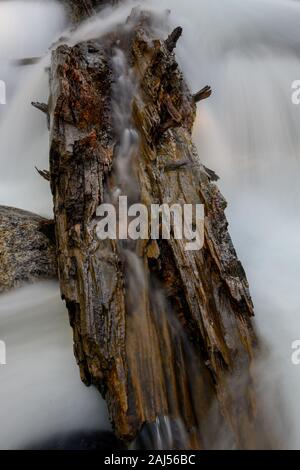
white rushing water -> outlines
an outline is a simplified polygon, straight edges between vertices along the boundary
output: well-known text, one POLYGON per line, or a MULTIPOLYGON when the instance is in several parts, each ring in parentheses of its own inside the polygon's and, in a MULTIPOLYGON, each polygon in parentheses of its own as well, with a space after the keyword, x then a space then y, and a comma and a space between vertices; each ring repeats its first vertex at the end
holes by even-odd
POLYGON ((4 1, 0 3, 0 67, 1 75, 0 79, 6 81, 7 97, 7 104, 0 106, 0 203, 35 211, 43 215, 51 215, 51 200, 49 187, 36 172, 33 167, 48 168, 48 142, 49 138, 46 123, 46 118, 38 111, 31 106, 32 101, 46 102, 48 95, 48 76, 45 69, 49 62, 49 54, 39 63, 31 66, 19 67, 14 61, 21 58, 44 57, 50 45, 57 38, 64 27, 64 12, 57 2, 35 1, 4 1))
POLYGON ((59 297, 59 291, 56 283, 46 282, 23 288, 15 292, 11 292, 0 297, 0 311, 1 339, 5 341, 7 349, 7 366, 1 366, 0 375, 0 418, 1 422, 0 439, 0 449, 15 449, 37 444, 54 436, 81 431, 109 429, 105 411, 105 406, 96 389, 88 389, 81 383, 72 348, 72 332, 68 324, 68 314, 59 297))
MULTIPOLYGON (((180 25, 185 29, 176 53, 193 93, 208 83, 213 89, 212 97, 199 105, 194 135, 202 161, 221 176, 219 185, 229 204, 227 212, 232 238, 248 275, 255 307, 257 330, 269 348, 269 354, 260 362, 261 388, 266 407, 272 407, 279 395, 283 407, 285 419, 277 424, 281 431, 281 448, 300 448, 300 408, 297 400, 300 390, 300 367, 291 364, 291 342, 300 338, 300 292, 298 287, 300 276, 299 218, 300 188, 298 182, 300 174, 300 107, 291 102, 291 83, 300 78, 300 3, 292 0, 151 0, 143 2, 150 8, 159 11, 168 8, 172 10, 170 20, 174 27, 180 25)), ((8 62, 8 58, 41 55, 63 29, 63 14, 55 3, 25 1, 21 2, 0 2, 0 57, 1 77, 8 82, 8 103, 5 110, 0 105, 0 203, 14 205, 46 214, 50 213, 51 201, 48 186, 34 171, 34 166, 47 169, 47 128, 42 115, 30 106, 31 100, 44 101, 47 95, 47 76, 44 70, 47 61, 21 70, 8 62)), ((12 436, 23 420, 20 401, 24 379, 29 381, 26 405, 35 414, 34 403, 39 403, 41 428, 46 432, 45 415, 51 414, 49 430, 65 425, 61 420, 62 398, 75 390, 75 380, 80 385, 71 355, 71 341, 67 324, 59 316, 58 293, 37 286, 32 288, 40 291, 40 302, 49 295, 44 307, 53 318, 52 329, 53 343, 49 346, 42 321, 38 321, 40 309, 31 305, 31 298, 25 290, 2 297, 0 316, 7 326, 8 338, 15 335, 11 369, 0 368, 0 375, 5 374, 6 393, 0 382, 0 422, 11 420, 9 437, 5 437, 5 426, 0 433, 0 446, 17 446, 12 436), (22 369, 22 330, 29 325, 18 321, 18 298, 25 306, 29 322, 35 317, 38 325, 31 333, 32 342, 26 346, 36 358, 32 367, 29 360, 22 369), (52 364, 52 385, 60 383, 50 407, 42 381, 43 348, 57 356, 58 371, 52 364), (61 364, 65 364, 66 379, 63 379, 61 364), (66 342, 60 334, 65 327, 66 342)), ((71 42, 96 37, 112 29, 127 17, 133 5, 140 3, 132 1, 87 23, 72 35, 71 42)), ((101 406, 88 389, 77 399, 83 406, 82 424, 90 420, 90 406, 101 406)), ((69 410, 69 424, 80 418, 69 410)), ((23 422, 30 422, 29 411, 23 422)), ((272 411, 276 421, 281 419, 272 411)), ((8 363, 10 358, 8 343, 8 363)))

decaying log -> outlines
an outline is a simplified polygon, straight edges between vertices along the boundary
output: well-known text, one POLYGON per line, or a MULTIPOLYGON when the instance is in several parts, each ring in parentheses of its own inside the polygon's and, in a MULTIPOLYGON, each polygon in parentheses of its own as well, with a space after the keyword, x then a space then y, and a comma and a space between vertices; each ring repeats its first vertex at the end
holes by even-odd
POLYGON ((23 210, 0 206, 0 291, 1 293, 15 287, 18 287, 26 283, 44 279, 48 279, 57 278, 57 270, 55 244, 54 240, 45 235, 44 228, 45 224, 52 224, 48 221, 39 216, 23 210))
POLYGON ((74 349, 82 379, 87 385, 95 384, 106 400, 113 425, 118 437, 130 441, 139 433, 145 423, 154 423, 159 416, 168 416, 173 424, 180 419, 189 437, 190 446, 196 448, 211 447, 218 429, 224 429, 233 446, 243 448, 257 445, 257 424, 250 369, 256 340, 251 321, 253 310, 246 277, 233 246, 227 229, 228 225, 224 212, 227 204, 214 183, 216 174, 202 165, 192 141, 191 134, 196 112, 196 105, 179 69, 172 51, 178 37, 157 39, 151 28, 151 15, 135 13, 127 23, 126 33, 119 31, 119 47, 126 56, 138 86, 132 100, 132 120, 139 137, 139 148, 133 163, 140 201, 148 207, 153 203, 176 203, 205 204, 205 247, 199 251, 185 251, 183 242, 172 235, 170 240, 140 241, 132 253, 115 240, 100 241, 96 236, 97 208, 105 200, 116 179, 114 163, 117 158, 119 138, 114 119, 112 95, 117 78, 112 63, 113 38, 79 44, 74 47, 61 46, 52 54, 50 113, 50 172, 54 206, 59 275, 62 295, 67 305, 74 334, 74 349), (144 272, 144 276, 133 276, 136 259, 144 272))

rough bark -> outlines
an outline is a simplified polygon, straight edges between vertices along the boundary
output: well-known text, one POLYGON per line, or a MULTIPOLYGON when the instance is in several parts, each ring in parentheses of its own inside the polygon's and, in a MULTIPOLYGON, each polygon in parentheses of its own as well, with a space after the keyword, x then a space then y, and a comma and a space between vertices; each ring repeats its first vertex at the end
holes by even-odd
POLYGON ((180 417, 188 434, 191 447, 202 448, 211 446, 216 428, 224 426, 236 447, 257 446, 255 407, 250 369, 255 341, 251 320, 253 309, 246 277, 232 244, 224 211, 227 206, 215 183, 216 175, 202 165, 191 139, 192 128, 196 113, 196 103, 179 70, 173 50, 179 37, 179 29, 166 40, 157 39, 151 29, 151 16, 134 12, 128 24, 132 25, 131 32, 114 34, 98 42, 83 43, 73 47, 61 46, 53 53, 51 70, 50 127, 51 137, 50 172, 54 206, 59 274, 62 296, 66 301, 74 334, 74 349, 82 379, 87 384, 95 384, 106 399, 111 419, 118 436, 131 441, 146 423, 153 423, 158 416, 169 416, 174 423, 180 417), (114 125, 112 105, 113 84, 116 80, 110 56, 118 38, 118 45, 126 54, 138 85, 132 104, 132 118, 139 137, 139 148, 134 161, 134 172, 139 189, 139 201, 150 207, 150 203, 204 203, 206 212, 204 249, 187 253, 181 240, 140 241, 134 250, 146 274, 147 284, 141 285, 130 277, 130 264, 119 242, 113 240, 99 241, 95 232, 97 207, 104 201, 115 180, 114 164, 118 147, 118 135, 114 125), (154 298, 158 290, 152 286, 157 284, 163 296, 163 304, 154 298), (218 424, 212 429, 212 408, 218 424))
POLYGON ((39 216, 23 210, 0 206, 0 293, 29 282, 57 277, 57 270, 55 244, 53 237, 51 238, 51 223, 39 216))

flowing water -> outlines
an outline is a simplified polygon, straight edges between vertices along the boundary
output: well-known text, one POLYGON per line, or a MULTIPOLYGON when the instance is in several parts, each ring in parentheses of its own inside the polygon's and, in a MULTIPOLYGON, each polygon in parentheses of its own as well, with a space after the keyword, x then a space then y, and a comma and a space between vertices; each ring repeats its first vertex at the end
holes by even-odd
MULTIPOLYGON (((155 11, 172 10, 170 21, 174 27, 180 25, 185 29, 176 53, 193 93, 208 84, 213 87, 213 95, 209 100, 200 103, 194 133, 201 160, 221 176, 219 185, 229 203, 227 214, 234 243, 248 275, 256 311, 256 326, 269 350, 256 366, 260 377, 260 391, 266 407, 271 409, 275 399, 280 398, 284 419, 274 416, 275 424, 281 432, 281 448, 300 448, 300 408, 298 402, 300 387, 300 367, 291 364, 291 342, 300 338, 300 294, 298 286, 300 277, 299 219, 300 187, 298 183, 300 172, 300 107, 291 102, 291 83, 300 77, 300 2, 289 0, 151 0, 142 2, 155 11)), ((58 289, 43 283, 0 298, 1 339, 6 339, 8 349, 7 366, 0 366, 0 416, 1 420, 0 447, 17 447, 40 432, 45 434, 77 427, 107 426, 102 404, 93 392, 81 386, 72 356, 72 343, 64 309, 59 305, 58 289), (103 423, 94 423, 99 409, 103 416, 103 423)), ((58 37, 64 26, 63 14, 57 3, 25 1, 21 2, 0 2, 0 78, 8 82, 7 106, 0 106, 0 203, 13 205, 48 215, 51 210, 51 199, 47 185, 34 171, 34 167, 47 168, 47 128, 43 116, 29 105, 31 100, 45 101, 47 94, 47 56, 38 64, 25 68, 16 67, 8 59, 43 55, 50 44, 58 37)), ((118 23, 125 20, 135 2, 129 3, 95 18, 70 35, 70 43, 99 36, 115 28, 118 23)), ((167 433, 168 425, 157 427, 167 433)))
POLYGON ((37 444, 60 434, 73 434, 77 432, 109 429, 104 404, 96 390, 88 389, 81 383, 72 349, 72 332, 68 325, 68 314, 60 300, 57 283, 46 282, 27 287, 1 296, 0 305, 1 339, 5 341, 7 349, 7 365, 0 367, 0 416, 1 420, 0 449, 16 449, 37 444))

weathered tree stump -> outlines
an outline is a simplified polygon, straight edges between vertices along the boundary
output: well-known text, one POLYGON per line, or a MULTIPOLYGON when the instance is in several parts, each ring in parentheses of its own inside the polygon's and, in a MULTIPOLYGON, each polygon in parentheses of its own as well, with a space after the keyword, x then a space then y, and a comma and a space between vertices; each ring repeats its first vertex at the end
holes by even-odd
POLYGON ((157 417, 168 416, 172 423, 182 422, 191 447, 198 448, 211 447, 217 428, 224 428, 236 447, 256 446, 258 433, 250 369, 256 339, 251 322, 253 310, 246 277, 232 244, 224 211, 227 206, 215 183, 216 175, 202 165, 191 139, 191 134, 196 112, 195 100, 188 88, 178 67, 173 50, 181 32, 177 29, 167 40, 157 38, 152 30, 152 16, 135 10, 127 23, 127 28, 102 39, 79 44, 74 47, 61 46, 53 52, 51 70, 51 96, 49 101, 51 150, 50 155, 50 177, 53 196, 59 273, 62 296, 67 305, 74 334, 74 349, 83 382, 97 386, 107 402, 111 419, 118 437, 130 441, 137 435, 145 423, 154 423, 157 417), (115 122, 113 96, 117 79, 112 58, 116 46, 125 55, 136 84, 136 91, 131 99, 132 121, 139 138, 132 164, 138 190, 138 200, 149 207, 153 203, 201 203, 205 205, 205 242, 202 250, 186 252, 182 240, 139 241, 129 255, 120 242, 113 240, 100 241, 96 235, 97 207, 107 199, 116 181, 116 165, 120 135, 115 122), (139 280, 132 266, 137 260, 144 273, 139 280))

